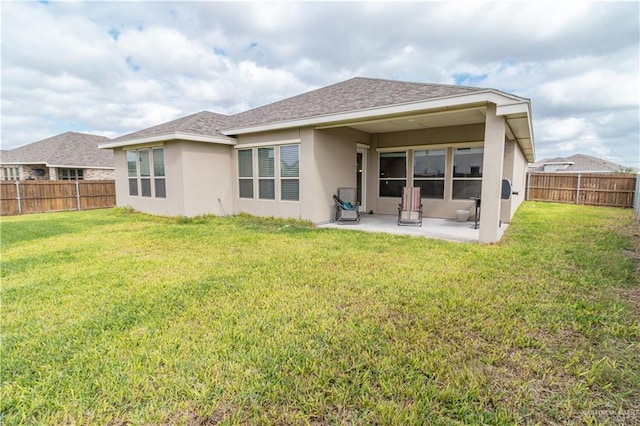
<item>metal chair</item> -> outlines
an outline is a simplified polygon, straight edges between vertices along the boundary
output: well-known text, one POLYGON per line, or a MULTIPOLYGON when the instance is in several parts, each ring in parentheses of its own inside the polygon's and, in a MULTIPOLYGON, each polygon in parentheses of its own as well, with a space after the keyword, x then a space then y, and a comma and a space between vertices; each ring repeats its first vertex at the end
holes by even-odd
POLYGON ((346 187, 340 187, 333 196, 335 203, 334 221, 340 224, 349 223, 359 223, 360 217, 359 206, 356 199, 356 188, 346 187))
POLYGON ((398 207, 398 226, 403 225, 422 226, 422 207, 421 198, 421 187, 403 187, 401 202, 398 207))

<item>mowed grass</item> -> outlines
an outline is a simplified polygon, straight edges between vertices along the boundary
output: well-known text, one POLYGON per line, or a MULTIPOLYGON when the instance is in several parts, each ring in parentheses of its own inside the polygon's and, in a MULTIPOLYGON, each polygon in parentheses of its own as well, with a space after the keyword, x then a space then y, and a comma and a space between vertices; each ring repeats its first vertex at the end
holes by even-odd
POLYGON ((501 243, 493 245, 456 243, 420 238, 314 228, 307 223, 248 217, 159 218, 122 209, 2 217, 2 368, 1 421, 5 424, 188 424, 473 424, 626 423, 638 420, 640 403, 640 291, 638 281, 638 228, 631 210, 526 202, 519 210, 501 243))

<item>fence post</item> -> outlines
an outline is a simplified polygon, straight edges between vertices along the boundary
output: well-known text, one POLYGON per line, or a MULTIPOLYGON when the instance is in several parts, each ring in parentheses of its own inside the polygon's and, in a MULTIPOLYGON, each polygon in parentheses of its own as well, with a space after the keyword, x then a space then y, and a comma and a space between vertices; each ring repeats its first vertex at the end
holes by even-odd
POLYGON ((77 201, 77 210, 80 211, 81 209, 80 191, 79 188, 79 182, 77 179, 75 182, 76 195, 77 201))
POLYGON ((581 173, 577 173, 577 182, 576 199, 575 204, 579 204, 580 191, 581 177, 581 173))
POLYGON ((527 172, 526 175, 526 188, 525 199, 528 200, 530 199, 530 194, 531 176, 531 172, 527 172))
POLYGON ((20 189, 19 184, 19 180, 17 180, 15 181, 16 189, 16 198, 18 206, 18 213, 21 214, 22 214, 21 202, 20 189))
POLYGON ((639 221, 640 219, 640 174, 639 172, 636 176, 635 188, 634 197, 634 202, 633 202, 636 215, 639 221))

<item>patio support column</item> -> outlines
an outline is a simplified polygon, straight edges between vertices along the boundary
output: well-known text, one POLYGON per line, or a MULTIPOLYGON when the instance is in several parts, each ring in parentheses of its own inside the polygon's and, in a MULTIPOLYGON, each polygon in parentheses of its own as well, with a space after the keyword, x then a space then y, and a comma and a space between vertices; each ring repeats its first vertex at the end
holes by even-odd
POLYGON ((500 219, 501 195, 501 186, 504 156, 505 132, 505 121, 503 117, 496 115, 496 104, 488 103, 486 111, 486 116, 484 144, 481 211, 479 233, 479 242, 484 243, 491 243, 496 242, 501 238, 500 219))

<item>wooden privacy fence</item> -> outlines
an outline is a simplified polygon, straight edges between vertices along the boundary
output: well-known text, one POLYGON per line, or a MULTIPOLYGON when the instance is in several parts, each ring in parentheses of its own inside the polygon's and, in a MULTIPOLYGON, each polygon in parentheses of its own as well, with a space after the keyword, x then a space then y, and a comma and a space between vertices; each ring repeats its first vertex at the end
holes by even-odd
POLYGON ((608 174, 586 173, 556 173, 531 172, 527 174, 526 200, 549 201, 580 204, 621 207, 634 207, 634 195, 636 191, 636 174, 608 174))
POLYGON ((115 207, 115 183, 112 179, 108 181, 6 181, 0 182, 0 199, 1 203, 0 214, 3 215, 70 210, 79 210, 115 207))

